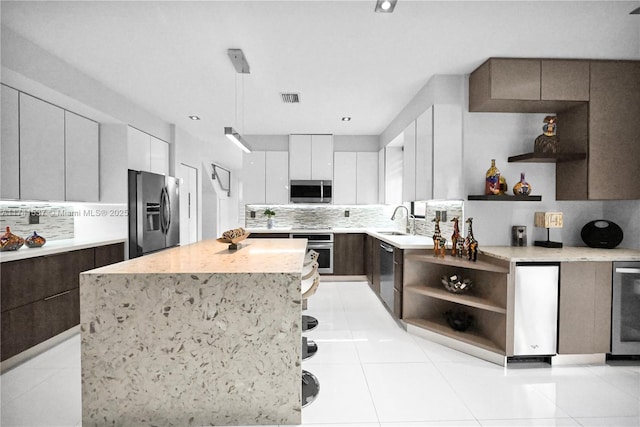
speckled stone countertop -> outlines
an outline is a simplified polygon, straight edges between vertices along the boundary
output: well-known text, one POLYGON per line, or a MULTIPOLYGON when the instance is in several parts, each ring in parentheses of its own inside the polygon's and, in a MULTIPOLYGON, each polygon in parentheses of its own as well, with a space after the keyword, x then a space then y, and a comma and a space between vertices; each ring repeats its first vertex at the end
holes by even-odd
POLYGON ((273 272, 284 273, 299 273, 306 248, 306 241, 302 239, 253 239, 249 238, 239 243, 239 249, 232 251, 228 250, 229 244, 219 242, 215 240, 206 240, 183 246, 168 249, 121 263, 111 265, 91 271, 95 273, 108 274, 139 273, 269 273, 273 272))
POLYGON ((306 247, 305 239, 246 239, 238 251, 228 252, 228 244, 211 240, 171 249, 82 273, 80 277, 80 312, 82 388, 82 426, 120 426, 256 425, 297 425, 301 423, 302 346, 301 329, 301 275, 306 247))
POLYGON ((500 246, 492 247, 480 247, 480 251, 487 255, 513 262, 558 262, 581 261, 602 261, 606 262, 621 261, 640 261, 640 250, 619 248, 609 249, 601 249, 586 247, 577 247, 547 248, 535 246, 520 247, 500 246))

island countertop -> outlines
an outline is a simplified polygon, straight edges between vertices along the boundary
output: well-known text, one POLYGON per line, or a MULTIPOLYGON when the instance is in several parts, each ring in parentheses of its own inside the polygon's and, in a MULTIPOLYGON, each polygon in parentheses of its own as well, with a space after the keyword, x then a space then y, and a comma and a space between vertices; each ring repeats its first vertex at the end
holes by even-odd
POLYGON ((92 270, 88 273, 112 274, 185 273, 300 273, 306 249, 306 239, 253 239, 249 238, 239 243, 239 248, 235 250, 228 250, 229 244, 219 242, 215 240, 206 240, 183 246, 172 248, 123 262, 92 270))
POLYGON ((236 251, 228 251, 228 244, 210 240, 170 249, 86 272, 80 274, 80 306, 83 426, 138 425, 184 426, 189 425, 297 425, 301 423, 302 347, 301 304, 301 278, 306 246, 306 239, 245 239, 236 251))

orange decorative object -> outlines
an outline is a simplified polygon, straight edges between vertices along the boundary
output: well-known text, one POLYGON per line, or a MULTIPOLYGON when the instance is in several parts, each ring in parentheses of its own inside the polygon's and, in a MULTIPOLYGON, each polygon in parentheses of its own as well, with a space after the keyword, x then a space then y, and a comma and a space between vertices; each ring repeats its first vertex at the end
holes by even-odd
POLYGON ((0 237, 0 251, 14 251, 22 247, 24 243, 24 239, 12 233, 11 233, 9 225, 6 228, 6 233, 0 237))
POLYGON ((25 243, 28 248, 36 248, 41 247, 46 243, 46 239, 43 237, 39 235, 38 235, 35 230, 32 235, 31 235, 25 239, 25 243))

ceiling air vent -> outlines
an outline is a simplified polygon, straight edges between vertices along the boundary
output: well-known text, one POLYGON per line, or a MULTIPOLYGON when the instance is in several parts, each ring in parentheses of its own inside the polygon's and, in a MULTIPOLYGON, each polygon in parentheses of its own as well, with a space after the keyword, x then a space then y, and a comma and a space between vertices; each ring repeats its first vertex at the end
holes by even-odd
POLYGON ((281 93, 281 97, 283 102, 286 103, 300 103, 300 98, 298 93, 281 93))

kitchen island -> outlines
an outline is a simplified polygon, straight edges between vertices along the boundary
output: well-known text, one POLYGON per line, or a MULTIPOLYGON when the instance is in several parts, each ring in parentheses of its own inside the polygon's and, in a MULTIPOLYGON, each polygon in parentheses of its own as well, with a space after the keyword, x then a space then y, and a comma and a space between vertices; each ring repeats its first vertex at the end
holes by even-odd
POLYGON ((168 250, 82 273, 80 279, 82 386, 83 426, 116 425, 152 425, 175 426, 204 425, 301 424, 301 304, 300 281, 307 240, 279 239, 246 239, 236 251, 228 251, 228 244, 210 240, 168 250))

